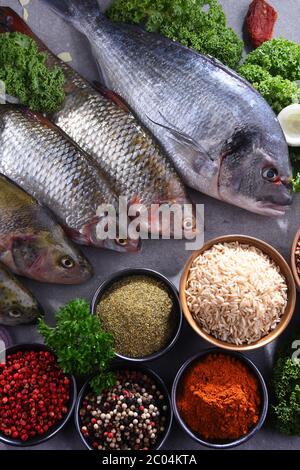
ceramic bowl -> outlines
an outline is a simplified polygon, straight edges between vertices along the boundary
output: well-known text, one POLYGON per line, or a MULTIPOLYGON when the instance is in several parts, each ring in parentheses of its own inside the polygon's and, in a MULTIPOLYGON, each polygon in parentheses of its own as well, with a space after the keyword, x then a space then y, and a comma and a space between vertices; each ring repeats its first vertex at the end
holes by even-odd
POLYGON ((187 262, 182 274, 180 284, 180 299, 184 315, 190 326, 194 329, 197 334, 215 346, 230 350, 243 351, 256 349, 266 345, 280 336, 288 325, 294 312, 296 303, 296 289, 293 275, 290 268, 285 260, 277 250, 267 243, 256 238, 242 235, 228 235, 215 238, 206 242, 201 249, 194 252, 187 262), (205 332, 194 319, 187 305, 185 290, 190 269, 193 262, 196 258, 217 243, 229 243, 235 241, 254 246, 259 249, 271 258, 279 267, 282 274, 286 280, 288 288, 288 301, 284 313, 278 326, 267 335, 263 337, 259 340, 249 344, 238 345, 220 340, 205 332))

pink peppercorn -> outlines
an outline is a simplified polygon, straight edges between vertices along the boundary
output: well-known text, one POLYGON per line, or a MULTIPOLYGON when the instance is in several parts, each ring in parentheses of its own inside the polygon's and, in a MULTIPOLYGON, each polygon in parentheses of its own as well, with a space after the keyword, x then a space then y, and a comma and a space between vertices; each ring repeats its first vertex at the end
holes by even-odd
POLYGON ((20 439, 24 442, 37 435, 43 435, 68 412, 68 404, 70 393, 70 381, 59 368, 54 355, 46 351, 21 351, 8 356, 6 365, 1 365, 0 372, 0 433, 15 439, 20 439))

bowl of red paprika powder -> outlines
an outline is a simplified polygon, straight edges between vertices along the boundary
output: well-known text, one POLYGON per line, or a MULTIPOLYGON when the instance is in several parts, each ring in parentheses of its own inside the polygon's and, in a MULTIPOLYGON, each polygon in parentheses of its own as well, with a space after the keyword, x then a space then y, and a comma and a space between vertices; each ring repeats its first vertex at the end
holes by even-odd
POLYGON ((216 348, 212 348, 201 352, 186 361, 177 373, 172 390, 172 403, 176 419, 186 432, 200 444, 211 448, 224 449, 234 447, 243 443, 255 435, 262 426, 266 418, 268 407, 268 394, 266 385, 261 374, 253 362, 241 354, 216 348))
POLYGON ((75 379, 72 375, 64 374, 58 365, 56 357, 52 350, 43 344, 34 343, 17 345, 7 348, 5 362, 0 367, 0 441, 6 444, 23 447, 37 445, 50 439, 63 428, 73 413, 77 395, 77 389, 75 379))

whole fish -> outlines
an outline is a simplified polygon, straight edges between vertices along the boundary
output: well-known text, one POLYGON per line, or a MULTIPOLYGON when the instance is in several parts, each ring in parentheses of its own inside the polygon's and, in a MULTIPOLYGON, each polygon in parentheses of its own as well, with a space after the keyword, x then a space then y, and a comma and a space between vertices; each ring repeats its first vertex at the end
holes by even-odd
POLYGON ((0 324, 7 326, 15 326, 21 324, 30 323, 32 322, 42 315, 42 311, 38 303, 31 293, 4 267, 0 265, 0 324))
MULTIPOLYGON (((142 128, 137 120, 120 99, 112 93, 104 89, 97 89, 80 76, 67 64, 63 62, 48 50, 44 44, 37 38, 26 24, 11 10, 1 7, 0 14, 2 31, 17 31, 22 32, 33 37, 38 44, 40 49, 47 54, 47 62, 50 66, 57 65, 63 69, 66 78, 65 87, 65 100, 60 111, 50 118, 56 124, 73 139, 76 143, 92 157, 118 196, 127 196, 129 205, 146 206, 149 215, 141 226, 141 231, 160 234, 162 228, 159 212, 161 206, 177 204, 182 208, 186 205, 191 203, 184 187, 172 163, 167 156, 163 153, 149 133, 142 128)), ((185 211, 182 220, 182 226, 186 235, 195 230, 195 221, 192 211, 185 211)), ((170 234, 174 234, 174 228, 170 219, 170 234)))
POLYGON ((0 105, 0 172, 12 180, 54 213, 72 239, 83 244, 104 247, 120 251, 136 251, 139 247, 139 240, 122 239, 118 238, 117 226, 115 230, 116 234, 114 239, 105 238, 106 226, 113 229, 117 224, 117 198, 94 164, 82 150, 58 128, 41 115, 20 107, 11 105, 0 105), (112 214, 110 207, 115 210, 112 214))
POLYGON ((245 80, 213 58, 204 56, 164 37, 147 32, 138 27, 122 24, 113 24, 100 12, 96 0, 42 0, 61 14, 89 39, 107 86, 123 98, 141 121, 155 136, 171 158, 186 184, 209 195, 257 213, 268 215, 282 215, 292 202, 291 187, 292 170, 288 155, 288 147, 278 120, 266 101, 245 80))
POLYGON ((84 282, 92 276, 92 268, 88 261, 76 246, 68 240, 64 232, 47 209, 42 207, 30 196, 17 186, 0 175, 0 261, 8 267, 13 272, 39 281, 64 284, 78 284, 84 282))

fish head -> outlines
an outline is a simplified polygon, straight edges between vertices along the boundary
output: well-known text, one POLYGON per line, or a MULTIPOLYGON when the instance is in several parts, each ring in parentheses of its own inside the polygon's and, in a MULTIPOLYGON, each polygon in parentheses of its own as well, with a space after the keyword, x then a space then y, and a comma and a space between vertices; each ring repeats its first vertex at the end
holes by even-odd
MULTIPOLYGON (((191 239, 197 235, 197 228, 195 212, 193 205, 186 199, 177 198, 177 199, 165 201, 161 201, 151 204, 150 208, 145 208, 145 215, 140 222, 141 232, 147 232, 155 236, 162 236, 163 238, 174 237, 177 239, 183 239, 181 238, 191 239)), ((143 210, 141 209, 139 214, 143 215, 143 210)))
POLYGON ((15 326, 20 324, 31 323, 37 320, 42 315, 42 311, 38 303, 28 290, 22 286, 19 282, 12 277, 8 276, 4 279, 6 280, 1 279, 0 286, 1 295, 0 298, 0 324, 7 326, 15 326))
POLYGON ((51 232, 42 232, 26 237, 15 238, 12 243, 12 257, 18 273, 42 282, 65 284, 79 284, 84 282, 91 278, 93 271, 91 265, 78 248, 68 240, 62 230, 59 226, 55 226, 51 232))
POLYGON ((221 153, 218 180, 218 190, 220 199, 230 203, 244 208, 253 212, 268 216, 282 216, 292 203, 292 189, 291 185, 292 169, 289 158, 288 147, 283 136, 266 132, 264 133, 254 128, 236 130, 232 136, 226 143, 221 153))
POLYGON ((138 252, 141 248, 141 242, 139 234, 135 236, 128 236, 129 219, 126 214, 122 222, 119 217, 115 215, 106 214, 102 217, 98 217, 92 224, 85 228, 83 243, 123 253, 128 252, 138 252))
POLYGON ((117 251, 121 253, 130 252, 136 252, 140 251, 141 247, 141 243, 140 239, 136 240, 132 238, 127 237, 125 238, 120 238, 116 237, 115 239, 108 239, 104 240, 102 247, 108 249, 115 251, 117 251))

